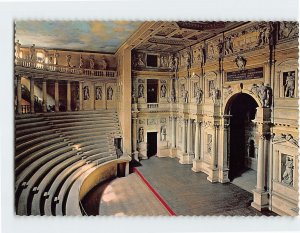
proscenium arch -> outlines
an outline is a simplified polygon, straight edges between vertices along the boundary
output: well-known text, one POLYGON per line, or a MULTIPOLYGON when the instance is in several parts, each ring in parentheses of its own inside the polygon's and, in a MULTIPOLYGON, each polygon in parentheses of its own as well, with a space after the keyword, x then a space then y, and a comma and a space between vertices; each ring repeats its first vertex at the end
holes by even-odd
POLYGON ((227 100, 224 105, 224 107, 222 111, 224 114, 225 115, 230 115, 230 111, 232 104, 236 98, 237 98, 241 95, 239 94, 246 94, 253 98, 256 103, 258 106, 258 108, 262 108, 263 107, 261 102, 259 98, 251 92, 246 90, 241 91, 243 92, 238 92, 232 93, 232 94, 228 96, 227 100))

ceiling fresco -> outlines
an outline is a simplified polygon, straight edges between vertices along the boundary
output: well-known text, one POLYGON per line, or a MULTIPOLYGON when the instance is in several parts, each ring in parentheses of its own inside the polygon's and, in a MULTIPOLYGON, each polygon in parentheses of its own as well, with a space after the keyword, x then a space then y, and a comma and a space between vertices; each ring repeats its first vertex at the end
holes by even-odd
POLYGON ((91 51, 107 53, 115 53, 120 46, 136 31, 143 22, 137 21, 15 21, 15 40, 18 40, 24 46, 29 46, 33 44, 37 47, 41 47, 51 49, 67 49, 74 50, 91 51))

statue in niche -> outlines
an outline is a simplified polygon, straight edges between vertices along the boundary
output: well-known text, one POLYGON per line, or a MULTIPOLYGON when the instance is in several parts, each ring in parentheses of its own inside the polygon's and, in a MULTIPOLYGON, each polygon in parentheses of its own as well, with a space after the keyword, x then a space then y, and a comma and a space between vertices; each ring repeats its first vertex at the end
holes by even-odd
POLYGON ((168 67, 168 63, 167 58, 166 56, 161 56, 160 59, 160 66, 163 67, 168 67))
POLYGON ((86 85, 83 89, 84 96, 84 100, 89 100, 90 96, 89 91, 89 87, 87 86, 86 85))
POLYGON ((112 100, 113 96, 113 90, 111 86, 109 86, 107 90, 107 100, 112 100))
POLYGON ((161 93, 160 91, 161 97, 161 98, 165 98, 166 96, 167 89, 165 84, 162 84, 161 87, 161 91, 160 89, 161 93))
POLYGON ((261 100, 263 104, 263 107, 271 107, 272 92, 271 88, 268 84, 266 85, 262 84, 259 88, 258 91, 258 95, 261 100))
POLYGON ((295 72, 288 72, 286 78, 284 86, 285 86, 285 97, 289 97, 292 98, 294 97, 295 83, 295 72))
POLYGON ((21 44, 20 44, 18 39, 15 43, 15 54, 16 58, 19 58, 20 56, 20 52, 21 44))
POLYGON ((164 126, 162 126, 161 129, 161 141, 166 141, 166 135, 167 135, 166 131, 166 127, 164 126))
POLYGON ((103 87, 100 86, 96 87, 96 100, 102 100, 102 88, 103 87))
POLYGON ((102 68, 103 70, 107 70, 107 67, 108 65, 105 59, 103 59, 102 62, 102 68))
POLYGON ((138 98, 144 98, 144 85, 143 84, 139 84, 138 89, 138 98))
POLYGON ((183 92, 183 101, 184 103, 188 103, 188 92, 189 91, 185 90, 183 92))
POLYGON ((224 40, 224 49, 225 55, 227 55, 231 53, 233 53, 233 45, 232 38, 230 35, 228 38, 227 36, 224 40))
POLYGON ((137 66, 145 66, 145 64, 143 60, 143 54, 142 53, 138 53, 137 58, 137 66))
POLYGON ((54 55, 55 59, 55 65, 58 65, 58 61, 59 53, 55 53, 54 55))
POLYGON ((289 156, 286 156, 286 160, 284 166, 285 166, 285 170, 282 176, 282 183, 289 185, 292 185, 293 183, 293 168, 294 170, 293 162, 293 158, 289 156))
POLYGON ((35 51, 35 44, 34 44, 30 47, 29 52, 29 58, 30 60, 34 60, 36 56, 35 51))
POLYGON ((234 60, 239 70, 245 70, 245 68, 247 61, 243 56, 238 55, 235 60, 234 60))
POLYGON ((71 62, 71 55, 67 55, 66 58, 68 68, 69 67, 71 67, 70 60, 71 62))
POLYGON ((212 93, 215 88, 214 85, 214 80, 210 80, 209 82, 208 80, 208 93, 211 98, 212 94, 212 93))
POLYGON ((196 95, 196 104, 200 104, 202 101, 203 95, 203 91, 198 87, 197 86, 196 95))
POLYGON ((94 69, 95 67, 95 61, 93 57, 92 56, 89 58, 90 68, 90 69, 94 69))
POLYGON ((171 91, 171 102, 174 103, 176 102, 176 93, 174 88, 172 88, 171 91))
POLYGON ((215 88, 211 90, 211 97, 213 101, 213 103, 216 103, 217 101, 220 97, 220 93, 218 89, 215 88))
POLYGON ((139 129, 139 142, 144 142, 144 129, 145 128, 141 127, 139 129))
POLYGON ((173 72, 178 72, 179 62, 179 60, 177 56, 173 54, 171 58, 171 62, 170 65, 171 63, 171 68, 173 72))
POLYGON ((217 45, 219 57, 220 59, 223 55, 223 52, 224 44, 222 40, 220 38, 217 45))
POLYGON ((133 104, 137 103, 137 100, 135 90, 136 89, 132 88, 132 102, 133 104))
POLYGON ((209 49, 210 58, 213 59, 215 55, 215 52, 213 44, 210 44, 209 49))
POLYGON ((186 63, 187 69, 188 70, 191 68, 192 56, 190 51, 187 51, 186 63))
POLYGON ((84 61, 81 53, 80 55, 79 68, 83 68, 84 66, 84 61))

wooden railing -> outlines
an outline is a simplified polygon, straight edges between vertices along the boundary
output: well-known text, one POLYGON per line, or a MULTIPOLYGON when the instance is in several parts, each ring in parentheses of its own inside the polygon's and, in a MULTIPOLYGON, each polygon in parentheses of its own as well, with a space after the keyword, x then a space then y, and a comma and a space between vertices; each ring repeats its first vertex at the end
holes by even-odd
POLYGON ((41 62, 28 59, 18 58, 17 58, 15 63, 18 66, 35 69, 40 70, 50 71, 64 73, 74 74, 79 75, 90 76, 105 77, 109 77, 111 78, 116 77, 116 71, 108 70, 103 70, 85 69, 81 68, 64 66, 52 64, 48 64, 41 62))

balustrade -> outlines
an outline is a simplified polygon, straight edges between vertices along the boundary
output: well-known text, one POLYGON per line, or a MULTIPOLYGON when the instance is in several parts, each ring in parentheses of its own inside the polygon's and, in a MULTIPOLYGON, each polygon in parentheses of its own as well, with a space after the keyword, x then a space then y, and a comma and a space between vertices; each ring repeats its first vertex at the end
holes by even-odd
POLYGON ((147 108, 151 109, 156 108, 158 108, 158 103, 147 103, 147 108))
POLYGON ((16 60, 15 64, 22 67, 29 68, 33 68, 33 69, 49 71, 62 73, 66 73, 80 75, 89 76, 104 77, 108 77, 112 78, 116 77, 116 71, 99 70, 89 69, 78 68, 74 67, 64 66, 52 64, 47 64, 43 62, 36 61, 28 59, 20 58, 16 58, 16 60))

